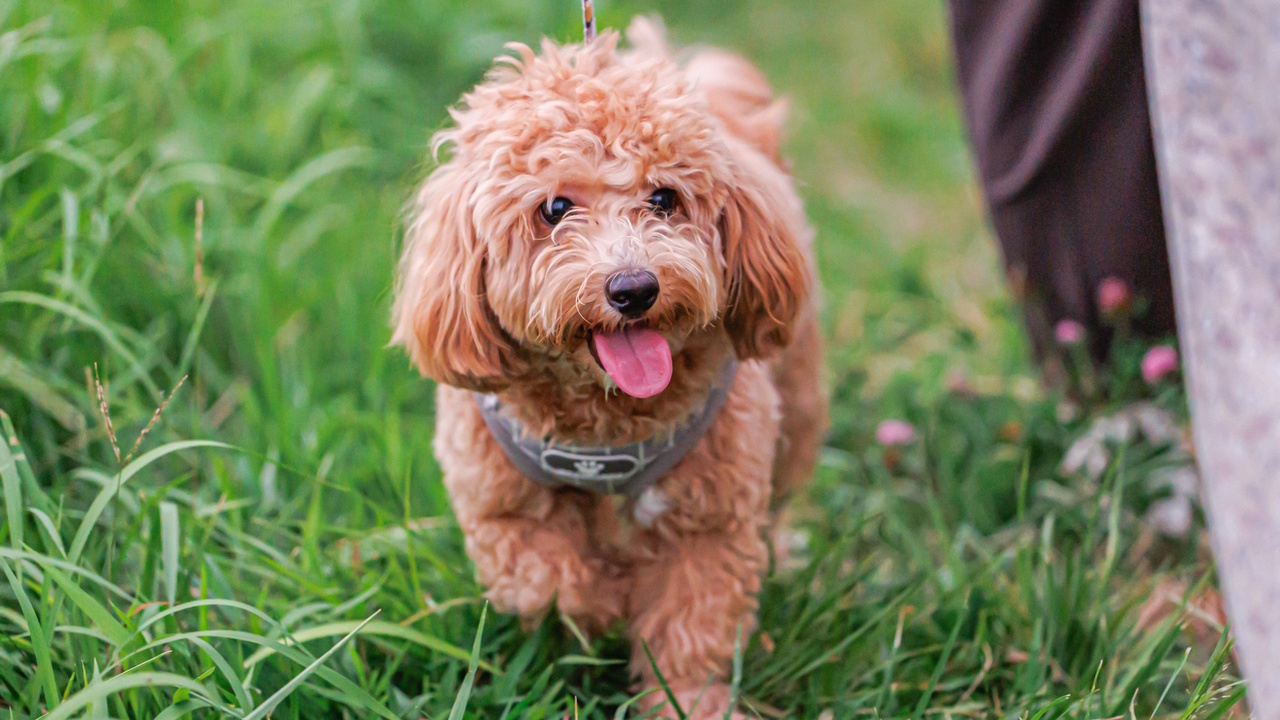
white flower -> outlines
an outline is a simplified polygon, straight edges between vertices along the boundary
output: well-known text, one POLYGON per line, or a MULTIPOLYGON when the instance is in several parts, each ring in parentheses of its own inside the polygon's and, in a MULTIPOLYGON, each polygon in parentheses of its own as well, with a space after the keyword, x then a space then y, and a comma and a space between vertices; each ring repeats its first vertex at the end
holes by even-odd
POLYGON ((1150 402, 1145 402, 1134 405, 1130 410, 1137 421, 1143 435, 1150 441, 1157 444, 1177 442, 1181 437, 1176 420, 1171 412, 1150 402))
POLYGON ((1092 428, 1073 443, 1064 455, 1059 467, 1060 472, 1065 475, 1071 475, 1083 469, 1089 479, 1098 480, 1110 462, 1110 453, 1107 446, 1107 434, 1095 424, 1092 428))
POLYGON ((1200 481, 1197 470, 1191 464, 1164 468, 1151 474, 1147 481, 1149 491, 1157 491, 1166 489, 1170 492, 1169 496, 1155 502, 1149 508, 1144 520, 1166 537, 1185 538, 1192 528, 1194 507, 1198 500, 1200 481))
POLYGON ((1176 441, 1180 437, 1178 425, 1172 413, 1152 403, 1142 402, 1127 407, 1110 416, 1106 416, 1096 419, 1091 427, 1068 448, 1059 467, 1060 472, 1066 475, 1073 474, 1083 469, 1088 477, 1095 480, 1101 477, 1110 462, 1111 456, 1109 444, 1121 445, 1133 441, 1139 433, 1150 442, 1157 445, 1176 441))
POLYGON ((1185 538, 1191 529, 1193 520, 1193 507, 1189 499, 1185 498, 1174 497, 1157 501, 1148 508, 1145 519, 1156 531, 1168 537, 1179 538, 1185 538))

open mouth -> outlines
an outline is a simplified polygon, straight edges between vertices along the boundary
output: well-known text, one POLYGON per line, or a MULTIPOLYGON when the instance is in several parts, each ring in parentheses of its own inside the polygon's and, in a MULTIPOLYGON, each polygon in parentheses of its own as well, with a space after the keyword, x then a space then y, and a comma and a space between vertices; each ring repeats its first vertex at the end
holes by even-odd
POLYGON ((662 392, 670 382, 672 375, 672 356, 669 343, 661 333, 644 325, 631 324, 610 331, 592 330, 589 345, 592 356, 610 377, 621 391, 632 397, 643 398, 651 397, 662 392))

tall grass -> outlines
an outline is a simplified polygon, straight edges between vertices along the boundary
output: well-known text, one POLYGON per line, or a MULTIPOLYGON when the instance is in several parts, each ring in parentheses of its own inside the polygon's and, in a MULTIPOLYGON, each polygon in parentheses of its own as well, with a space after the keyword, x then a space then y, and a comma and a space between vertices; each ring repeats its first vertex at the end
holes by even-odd
MULTIPOLYGON (((432 390, 384 343, 399 208, 423 167, 427 137, 506 41, 574 36, 576 2, 361 0, 44 2, 0 0, 0 491, 0 718, 623 717, 632 694, 618 633, 584 644, 554 616, 530 631, 485 609, 431 457, 432 390)), ((741 648, 741 709, 765 717, 1223 717, 1239 704, 1228 638, 1203 598, 1212 594, 1213 573, 1198 530, 1183 539, 1158 539, 1141 515, 1154 497, 1147 478, 1178 459, 1176 449, 1143 441, 1125 449, 1098 482, 1057 469, 1065 449, 1096 413, 1152 391, 1133 381, 1132 362, 1111 370, 1111 393, 1064 422, 1056 399, 1037 394, 977 209, 951 91, 941 9, 935 2, 690 3, 602 3, 603 25, 622 25, 633 12, 661 11, 679 41, 729 44, 754 58, 793 97, 796 170, 819 231, 835 406, 832 436, 814 488, 794 512, 808 539, 765 582, 759 631, 741 648), (883 449, 872 441, 875 422, 890 415, 910 419, 923 437, 909 448, 883 449), (964 368, 978 393, 947 389, 955 370, 964 368)), ((1180 413, 1180 391, 1166 386, 1156 401, 1180 413)))

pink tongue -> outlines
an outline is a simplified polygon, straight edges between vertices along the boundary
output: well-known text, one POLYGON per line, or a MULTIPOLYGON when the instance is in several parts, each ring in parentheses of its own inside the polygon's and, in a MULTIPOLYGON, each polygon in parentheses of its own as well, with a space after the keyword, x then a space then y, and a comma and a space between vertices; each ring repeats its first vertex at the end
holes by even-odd
POLYGON ((672 374, 672 357, 668 341, 658 332, 648 328, 631 327, 608 333, 597 332, 593 336, 594 348, 605 370, 624 393, 637 398, 647 398, 662 392, 670 382, 672 374))

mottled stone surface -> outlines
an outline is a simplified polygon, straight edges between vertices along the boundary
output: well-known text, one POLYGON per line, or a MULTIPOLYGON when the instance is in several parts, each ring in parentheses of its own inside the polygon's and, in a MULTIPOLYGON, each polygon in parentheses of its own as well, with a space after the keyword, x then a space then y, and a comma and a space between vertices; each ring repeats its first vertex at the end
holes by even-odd
POLYGON ((1280 720, 1280 0, 1143 0, 1143 21, 1163 198, 1167 220, 1182 344, 1190 388, 1195 444, 1205 483, 1206 504, 1223 586, 1255 717, 1280 720))

